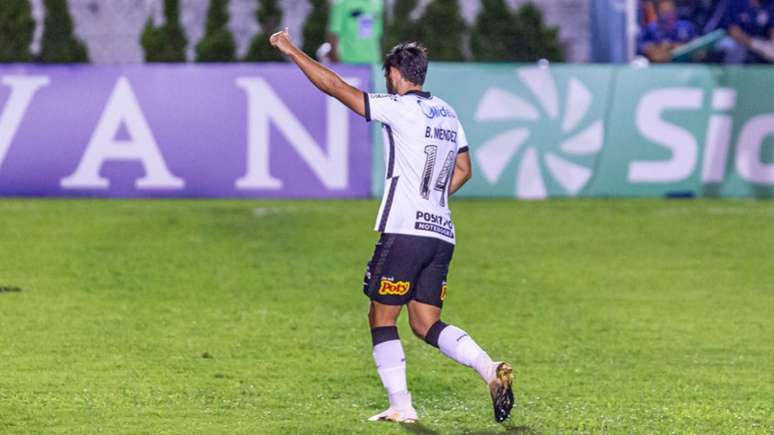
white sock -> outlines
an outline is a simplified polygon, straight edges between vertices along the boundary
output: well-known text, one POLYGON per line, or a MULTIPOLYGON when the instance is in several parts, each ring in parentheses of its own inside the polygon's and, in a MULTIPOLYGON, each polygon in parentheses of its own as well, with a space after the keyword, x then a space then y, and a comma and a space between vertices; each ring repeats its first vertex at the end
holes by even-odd
POLYGON ((483 380, 487 383, 491 382, 495 376, 495 368, 493 362, 486 352, 482 350, 470 336, 464 331, 452 325, 447 325, 441 332, 438 338, 438 346, 442 353, 453 360, 461 364, 472 368, 476 370, 483 380))
POLYGON ((377 344, 373 349, 373 355, 376 365, 377 371, 388 394, 391 407, 400 409, 411 405, 411 400, 407 389, 405 355, 400 340, 390 340, 377 344))

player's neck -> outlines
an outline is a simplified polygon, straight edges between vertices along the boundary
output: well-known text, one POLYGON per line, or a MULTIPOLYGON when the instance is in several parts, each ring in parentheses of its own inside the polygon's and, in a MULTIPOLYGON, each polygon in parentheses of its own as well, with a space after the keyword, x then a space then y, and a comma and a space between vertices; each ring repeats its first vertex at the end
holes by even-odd
POLYGON ((413 85, 400 88, 398 90, 398 94, 402 96, 408 93, 413 91, 416 92, 423 92, 422 86, 413 85))

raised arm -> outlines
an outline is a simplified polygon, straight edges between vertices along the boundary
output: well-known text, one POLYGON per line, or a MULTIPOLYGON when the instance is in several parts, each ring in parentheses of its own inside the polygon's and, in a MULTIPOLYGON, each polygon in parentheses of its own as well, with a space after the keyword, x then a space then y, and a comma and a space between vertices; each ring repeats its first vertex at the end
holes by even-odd
POLYGON ((287 27, 284 31, 273 34, 270 39, 271 44, 290 58, 303 72, 314 85, 323 92, 337 99, 349 108, 361 116, 365 116, 365 101, 363 92, 347 83, 333 71, 314 60, 302 51, 292 42, 287 27))
POLYGON ((733 25, 729 27, 728 33, 739 44, 748 48, 770 62, 774 62, 774 28, 770 32, 770 37, 768 40, 760 38, 755 38, 748 36, 739 26, 733 25))
POLYGON ((450 188, 450 193, 452 194, 459 190, 472 176, 472 172, 471 161, 469 156, 469 152, 458 153, 456 158, 455 169, 452 178, 450 188))

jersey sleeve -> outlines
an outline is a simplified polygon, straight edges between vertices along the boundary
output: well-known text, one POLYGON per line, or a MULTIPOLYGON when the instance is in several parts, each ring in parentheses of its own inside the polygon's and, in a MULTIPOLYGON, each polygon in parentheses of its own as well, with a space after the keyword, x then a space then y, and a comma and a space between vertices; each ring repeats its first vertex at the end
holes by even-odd
POLYGON ((365 117, 367 122, 374 120, 389 125, 393 125, 397 119, 401 116, 401 104, 397 96, 389 94, 368 93, 364 93, 365 109, 365 117))
POLYGON ((469 144, 465 133, 463 127, 461 123, 458 124, 457 145, 458 145, 457 152, 458 154, 465 153, 469 151, 469 144))

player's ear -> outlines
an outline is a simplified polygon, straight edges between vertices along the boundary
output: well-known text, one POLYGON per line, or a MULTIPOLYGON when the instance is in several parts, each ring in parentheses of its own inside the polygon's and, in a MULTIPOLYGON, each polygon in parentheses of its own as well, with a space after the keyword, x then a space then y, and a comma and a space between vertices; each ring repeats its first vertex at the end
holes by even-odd
POLYGON ((402 76, 400 72, 397 68, 390 66, 389 69, 389 77, 392 79, 393 83, 397 83, 401 80, 402 76))

